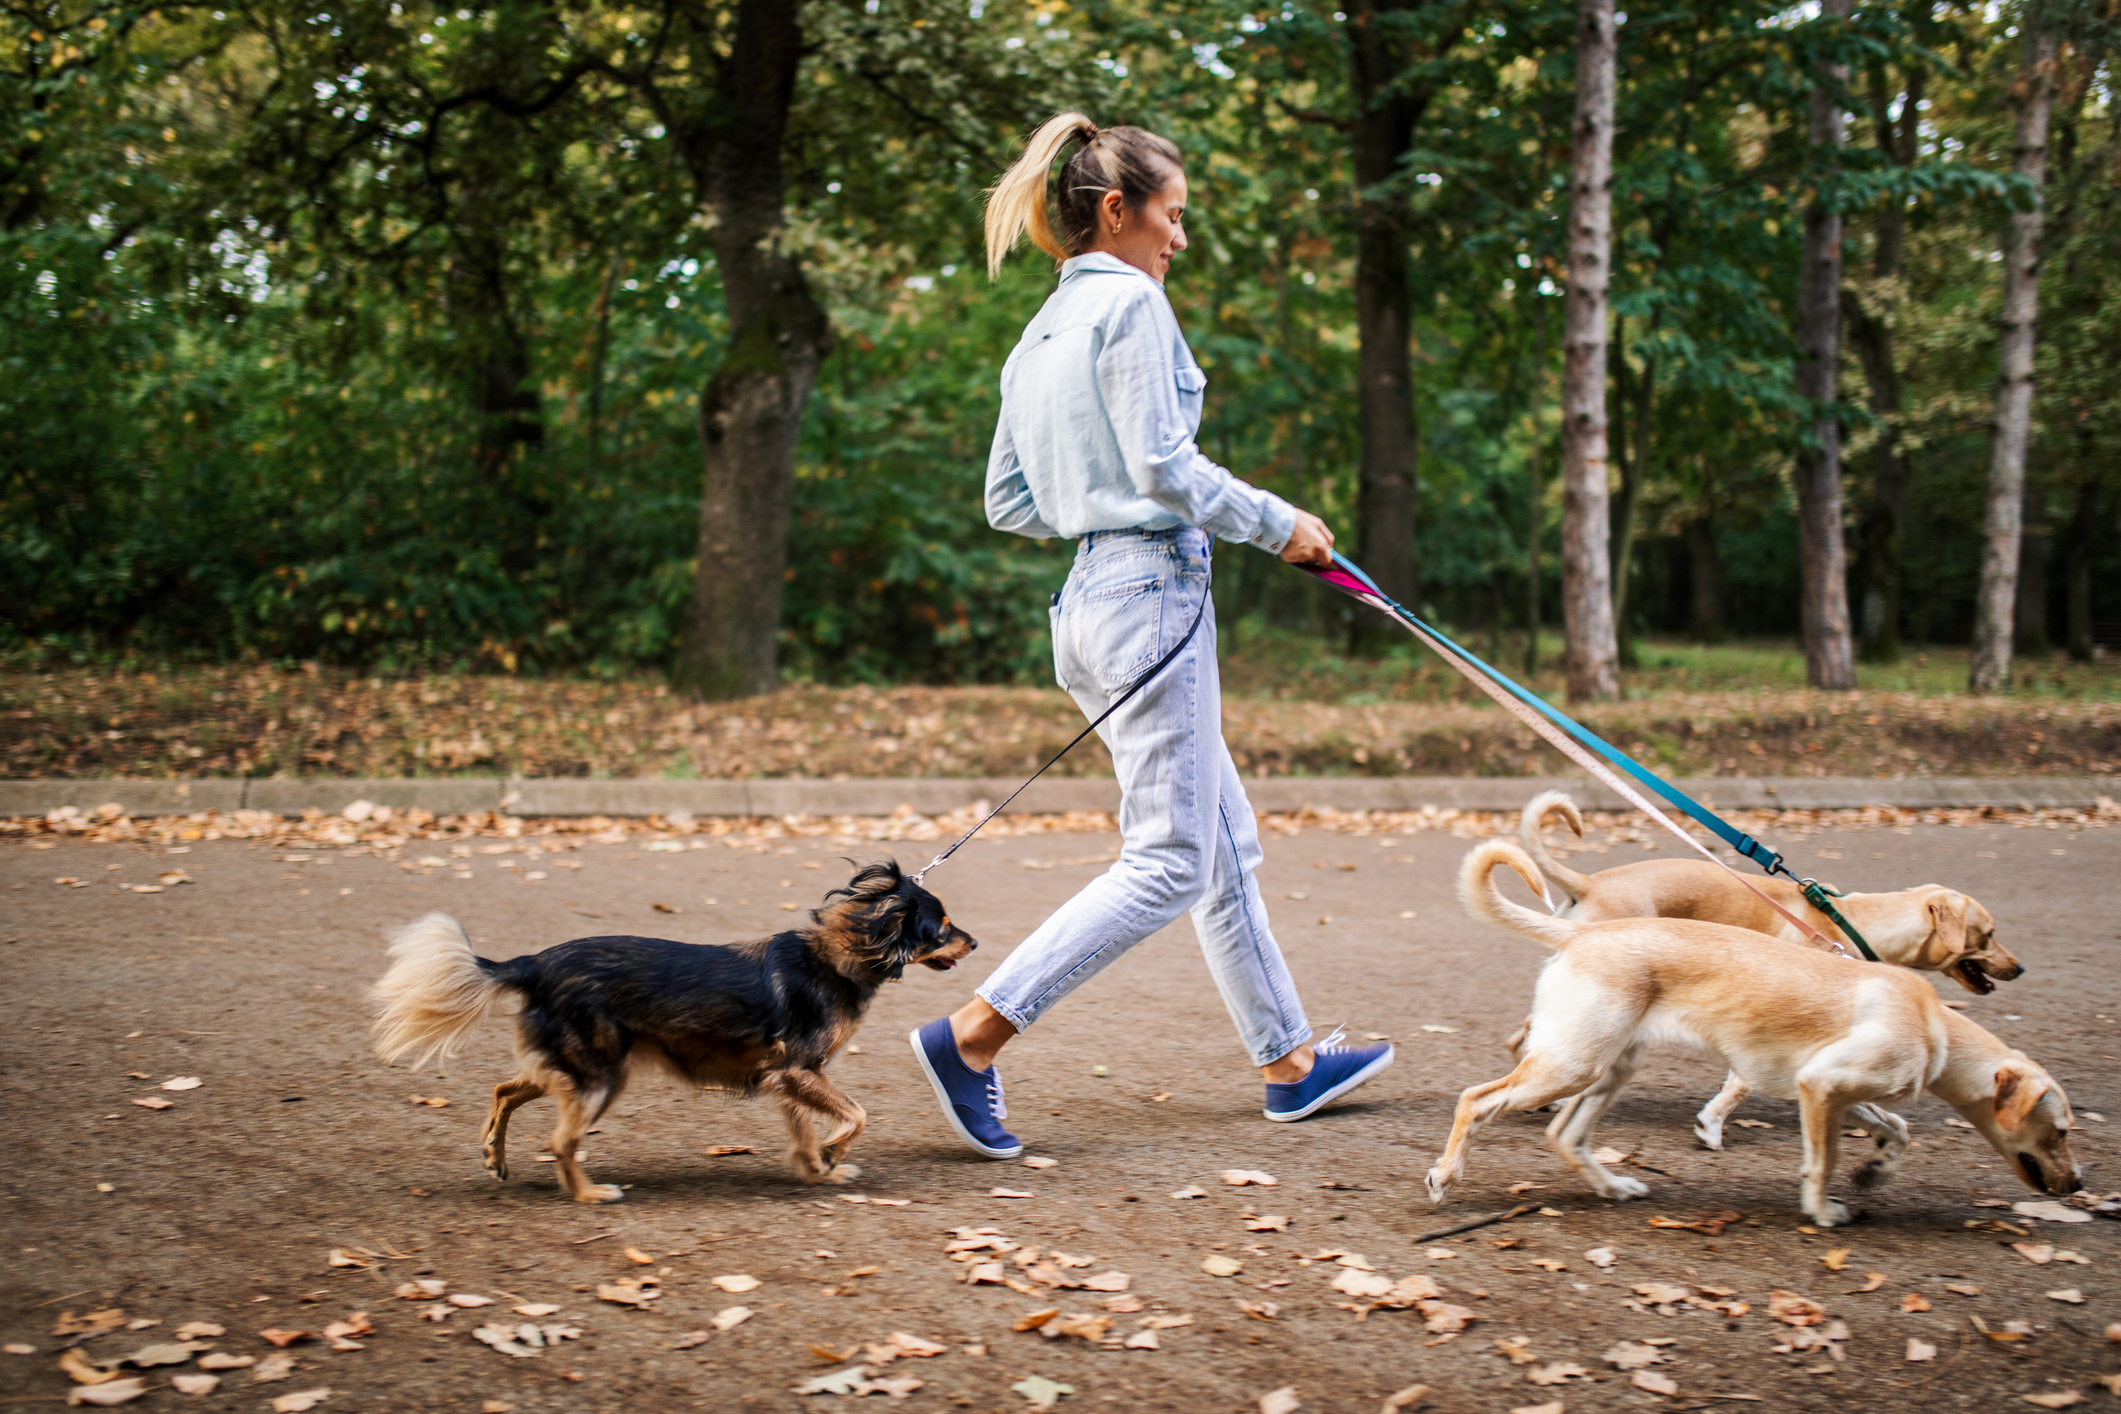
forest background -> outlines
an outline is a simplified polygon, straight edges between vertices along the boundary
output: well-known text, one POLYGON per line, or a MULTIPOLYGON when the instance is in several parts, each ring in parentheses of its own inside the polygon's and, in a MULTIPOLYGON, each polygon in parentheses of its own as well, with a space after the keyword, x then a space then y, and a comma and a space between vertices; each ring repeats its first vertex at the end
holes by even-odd
MULTIPOLYGON (((790 317, 810 349, 768 674, 823 683, 1049 683, 1045 606, 1069 549, 988 531, 979 496, 1004 356, 1054 278, 1035 251, 986 279, 980 198, 1030 126, 1063 107, 1168 133, 1188 155, 1190 239, 1169 289, 1209 381, 1201 446, 1240 474, 1322 514, 1359 546, 1362 212, 1386 210, 1406 286, 1417 605, 1518 664, 1558 627, 1561 338, 1577 12, 1574 5, 1157 3, 1153 0, 693 0, 680 4, 266 0, 242 6, 10 0, 0 36, 0 652, 19 668, 105 662, 315 662, 382 677, 440 670, 618 678, 672 670, 701 611, 702 400, 721 407, 764 353, 731 338, 732 310, 812 300, 790 317), (1359 173, 1366 118, 1390 108, 1403 133, 1384 173, 1359 173)), ((1858 4, 1848 17, 1740 0, 1630 9, 1619 20, 1610 330, 1614 594, 1624 662, 1645 667, 1643 637, 1790 637, 1800 612, 1791 474, 1817 411, 1794 391, 1795 309, 1806 204, 1828 202, 1846 219, 1839 387, 1852 610, 1865 662, 1967 641, 1976 609, 2008 218, 2036 196, 2010 169, 2026 13, 2016 5, 1858 4), (1847 147, 1826 156, 1806 139, 1806 102, 1830 81, 1851 124, 1847 147)), ((2113 0, 2041 11, 2058 34, 2018 626, 2021 652, 2121 646, 2121 109, 2113 103, 2113 0)), ((1223 547, 1215 587, 1227 651, 1384 651, 1306 577, 1251 549, 1223 547)))

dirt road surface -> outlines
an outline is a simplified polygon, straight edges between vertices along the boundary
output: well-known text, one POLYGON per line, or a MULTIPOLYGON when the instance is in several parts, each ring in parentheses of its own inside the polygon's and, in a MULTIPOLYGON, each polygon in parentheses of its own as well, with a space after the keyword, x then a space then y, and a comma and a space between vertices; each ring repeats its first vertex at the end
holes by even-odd
MULTIPOLYGON (((1109 860, 1114 836, 1058 835, 977 842, 930 881, 984 946, 964 970, 889 987, 836 1075, 872 1116, 852 1188, 803 1188, 786 1173, 773 1109, 651 1081, 624 1096, 589 1143, 589 1172, 628 1191, 610 1208, 564 1202, 538 1154, 550 1106, 518 1116, 510 1183, 481 1173, 476 1144, 490 1087, 509 1071, 507 1025, 490 1020, 446 1078, 379 1065, 366 1049, 367 987, 381 971, 383 929, 442 907, 498 958, 593 933, 640 932, 713 943, 787 927, 871 847, 801 840, 651 851, 641 838, 557 855, 463 853, 416 841, 393 857, 220 840, 168 855, 148 845, 0 844, 9 1174, 0 1302, 0 1398, 59 1401, 73 1385, 54 1363, 71 1345, 86 1372, 208 1321, 207 1347, 262 1363, 225 1370, 210 1394, 178 1393, 203 1348, 140 1371, 143 1409, 267 1410, 275 1398, 323 1388, 322 1410, 1025 1409, 1247 1410, 1288 1385, 1307 1411, 1369 1411, 1412 1384, 1434 1411, 1721 1409, 2015 1408, 2117 1400, 2092 1380, 2121 1368, 2104 1328, 2121 1315, 2121 1224, 2038 1222, 2001 1205, 2036 1197, 1937 1101, 1907 1108, 1918 1139, 1896 1185, 1852 1199, 1858 1223, 1814 1234, 1794 1210, 1798 1141, 1793 1105, 1756 1099, 1722 1155, 1699 1148, 1688 1122, 1720 1077, 1698 1058, 1656 1058, 1600 1133, 1652 1187, 1645 1201, 1596 1201, 1541 1143, 1542 1115, 1499 1120, 1441 1210, 1420 1191, 1461 1087, 1502 1074, 1542 950, 1467 922, 1450 895, 1462 839, 1313 833, 1269 839, 1264 885, 1314 1024, 1391 1036, 1399 1062, 1349 1102, 1299 1126, 1273 1126, 1185 925, 1152 939, 1081 990, 1004 1056, 1010 1119, 1042 1166, 979 1161, 950 1136, 909 1056, 907 1029, 954 1006, 1040 918, 1109 860), (1346 1309, 1349 1272, 1341 1252, 1393 1279, 1426 1274, 1466 1313, 1346 1309), (375 1329, 346 1350, 305 1338, 279 1381, 262 1330, 317 1332, 361 1310, 375 1329), (1015 1249, 975 1253, 1017 1286, 965 1282, 979 1261, 952 1261, 953 1230, 990 1228, 1015 1249), (394 1289, 420 1279, 490 1302, 432 1321, 394 1289), (805 1395, 794 1387, 855 1365, 909 1393, 805 1395), (1020 1316, 1051 1309, 1088 1316, 1091 1339, 1015 1331, 1020 1316), (1824 1321, 1800 1329, 1769 1316, 1778 1289, 1817 1301, 1824 1321), (125 1324, 97 1335, 54 1335, 55 1323, 118 1308, 125 1324), (1516 1220, 1440 1241, 1424 1233, 1529 1203, 1516 1220), (637 1310, 597 1296, 622 1278, 662 1293, 637 1310), (1051 1286, 1114 1272, 1128 1277, 1124 1294, 1051 1286), (1626 1341, 1661 1358, 1638 1373, 1607 1360, 1626 1341), (1720 1234, 1648 1225, 1738 1212, 1720 1234), (944 1349, 884 1360, 899 1331, 944 1349), (1275 1187, 1225 1185, 1225 1169, 1272 1174, 1275 1187), (545 1349, 523 1343, 523 1323, 555 1328, 545 1349), (524 1355, 474 1338, 500 1325, 524 1355), (192 880, 130 893, 175 868, 192 880), (1146 1328, 1158 1349, 1115 1348, 1146 1328)), ((1788 842, 1796 865, 1853 888, 1945 881, 1983 898, 2030 973, 1967 1012, 2049 1066, 2074 1099, 2092 1188, 2121 1188, 2111 1158, 2121 1121, 2121 983, 2114 970, 2121 830, 1849 829, 1788 842)), ((1578 867, 1642 857, 1632 845, 1578 867)))

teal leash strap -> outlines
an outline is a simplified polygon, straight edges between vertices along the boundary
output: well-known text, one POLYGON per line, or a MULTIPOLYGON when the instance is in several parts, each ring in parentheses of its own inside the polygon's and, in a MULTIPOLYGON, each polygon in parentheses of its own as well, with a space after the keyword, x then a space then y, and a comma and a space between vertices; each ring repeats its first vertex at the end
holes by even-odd
POLYGON ((1841 894, 1836 894, 1814 879, 1797 880, 1808 903, 1829 918, 1860 951, 1865 959, 1874 962, 1881 960, 1855 927, 1831 902, 1831 897, 1846 897, 1841 894))

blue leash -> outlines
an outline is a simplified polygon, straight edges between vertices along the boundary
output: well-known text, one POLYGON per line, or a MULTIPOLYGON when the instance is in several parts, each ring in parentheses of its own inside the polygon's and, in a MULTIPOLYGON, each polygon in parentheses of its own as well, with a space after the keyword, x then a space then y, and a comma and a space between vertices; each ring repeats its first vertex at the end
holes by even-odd
POLYGON ((1467 650, 1384 593, 1366 573, 1336 550, 1332 570, 1299 566, 1337 589, 1365 598, 1485 674, 1491 682, 1578 742, 1658 795, 1771 876, 1781 874, 1800 886, 1808 902, 1833 921, 1870 961, 1877 961, 1876 955, 1852 924, 1831 904, 1829 891, 1815 880, 1797 877, 1785 864, 1782 856, 1763 842, 1737 828, 1683 792, 1467 650))

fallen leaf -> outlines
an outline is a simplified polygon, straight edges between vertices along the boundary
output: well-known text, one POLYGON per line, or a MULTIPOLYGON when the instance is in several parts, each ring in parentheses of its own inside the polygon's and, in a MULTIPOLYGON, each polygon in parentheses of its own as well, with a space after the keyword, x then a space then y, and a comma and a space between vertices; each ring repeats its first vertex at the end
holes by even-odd
POLYGON ((1770 1292, 1769 1313, 1772 1318, 1794 1327, 1804 1327, 1820 1324, 1825 1318, 1824 1309, 1818 1303, 1793 1293, 1778 1289, 1770 1292))
POLYGON ((1259 1397, 1257 1403, 1260 1414, 1291 1414, 1301 1406, 1301 1401, 1294 1386, 1284 1386, 1259 1397))
POLYGON ((198 1088, 204 1083, 200 1077, 192 1076, 180 1076, 171 1078, 163 1082, 160 1088, 167 1091, 186 1091, 198 1088))
POLYGON ((1584 1367, 1570 1362, 1556 1361, 1527 1371, 1525 1377, 1529 1382, 1542 1387, 1560 1384, 1570 1379, 1587 1379, 1591 1373, 1584 1367))
POLYGON ((1141 1350, 1160 1350, 1160 1340, 1154 1330, 1144 1329, 1130 1334, 1122 1343, 1122 1348, 1141 1350))
POLYGON ((1846 1269, 1847 1261, 1851 1253, 1851 1249, 1832 1249, 1822 1257, 1822 1263, 1830 1271, 1838 1272, 1846 1269))
POLYGON ((202 1342, 187 1341, 182 1343, 149 1345, 122 1358, 119 1363, 128 1363, 140 1368, 189 1363, 193 1355, 208 1347, 202 1342))
POLYGON ((1287 1231, 1289 1220, 1287 1215, 1263 1215, 1244 1219, 1243 1226, 1247 1231, 1258 1232, 1270 1231, 1277 1232, 1287 1231))
POLYGON ((462 1292, 449 1294, 446 1299, 449 1305, 465 1309, 476 1309, 494 1304, 493 1299, 483 1295, 462 1292))
POLYGON ((1980 1333, 1989 1339, 2001 1343, 2009 1343, 2030 1340, 2035 1331, 2030 1321, 2020 1320, 2005 1321, 2002 1330, 1991 1330, 1979 1316, 1969 1316, 1970 1324, 1980 1333))
POLYGON ((11 1342, 0 1348, 4 1350, 6 1354, 19 1356, 37 1354, 37 1347, 23 1343, 11 1342))
POLYGON ((174 1107, 174 1102, 158 1097, 134 1098, 131 1103, 139 1107, 148 1108, 152 1110, 164 1110, 174 1107))
POLYGON ((1538 1405, 1518 1407, 1510 1410, 1508 1414, 1564 1414, 1564 1402, 1557 1400, 1538 1405))
POLYGON ((1115 1293, 1127 1291, 1132 1278, 1127 1274, 1115 1270, 1106 1272, 1083 1280, 1080 1284, 1081 1289, 1098 1292, 1115 1293))
POLYGON ((480 1408, 480 1414, 511 1414, 514 1408, 513 1404, 497 1399, 487 1399, 482 1401, 480 1408))
POLYGON ((660 1298, 662 1292, 657 1286, 638 1284, 627 1280, 611 1284, 598 1284, 595 1292, 599 1299, 615 1304, 643 1307, 649 1302, 660 1298))
POLYGON ((1417 1300, 1414 1305, 1425 1315, 1425 1330, 1431 1334, 1454 1334, 1462 1331, 1480 1317, 1471 1309, 1432 1299, 1417 1300))
POLYGON ((254 1384, 280 1381, 289 1378, 294 1371, 296 1360, 294 1356, 286 1353, 277 1353, 259 1360, 252 1368, 252 1380, 254 1384))
POLYGON ((2049 1244, 2013 1243, 2011 1247, 2029 1262, 2037 1266, 2049 1264, 2054 1258, 2055 1248, 2049 1244))
POLYGON ((1568 1267, 1565 1263, 1551 1259, 1532 1259, 1531 1265, 1545 1270, 1551 1273, 1567 1271, 1568 1267))
POLYGON ((1050 1254, 1051 1260, 1062 1268, 1085 1268, 1097 1261, 1094 1255, 1072 1255, 1055 1249, 1050 1254))
POLYGON ((1012 1322, 1012 1330, 1021 1333, 1037 1329, 1061 1314, 1060 1308, 1045 1308, 1021 1315, 1012 1322))
POLYGON ((712 1277, 711 1284, 729 1294, 741 1294, 757 1289, 762 1283, 757 1277, 747 1274, 734 1274, 712 1277))
POLYGON ((1514 1365, 1538 1364, 1538 1357, 1531 1354, 1528 1348, 1530 1336, 1516 1336, 1497 1339, 1494 1343, 1496 1350, 1501 1353, 1514 1365))
POLYGON ((2043 1293, 2048 1299, 2067 1304, 2084 1304, 2085 1298, 2080 1290, 2073 1288, 2050 1291, 2043 1293))
POLYGON ((2045 1221, 2063 1223, 2083 1223, 2092 1221, 2092 1214, 2055 1201, 2020 1201, 2012 1203, 2012 1211, 2021 1216, 2045 1221))
POLYGON ((1643 1369, 1635 1371, 1631 1378, 1630 1382, 1634 1387, 1663 1396, 1676 1397, 1680 1391, 1679 1385, 1667 1375, 1659 1371, 1643 1369))
POLYGON ((271 1402, 275 1414, 302 1414, 328 1399, 331 1393, 329 1388, 319 1388, 293 1392, 274 1398, 271 1402))
POLYGON ((756 1147, 747 1145, 715 1145, 706 1147, 704 1153, 708 1156, 725 1156, 757 1153, 756 1147))
POLYGON ((1508 1186, 1507 1192, 1514 1196, 1546 1187, 1547 1185, 1526 1181, 1521 1181, 1508 1186))
POLYGON ((1918 1313, 1932 1310, 1932 1304, 1922 1293, 1910 1292, 1903 1297, 1899 1307, 1903 1313, 1918 1313))
POLYGON ((739 1305, 724 1309, 711 1318, 710 1324, 715 1330, 725 1332, 751 1319, 754 1313, 747 1307, 739 1305))
POLYGON ((1022 1395, 1031 1407, 1037 1409, 1052 1408, 1062 1397, 1075 1393, 1073 1385, 1056 1382, 1041 1376, 1033 1375, 1010 1386, 1011 1390, 1022 1395))
POLYGON ((1189 1313, 1148 1316, 1137 1324, 1144 1328, 1157 1330, 1178 1328, 1194 1324, 1194 1317, 1189 1313))
POLYGON ((1104 1303, 1105 1309, 1116 1314, 1135 1314, 1146 1308, 1140 1297, 1130 1294, 1123 1294, 1108 1298, 1104 1303))
POLYGON ((474 1339, 502 1353, 518 1358, 534 1357, 538 1348, 519 1339, 520 1330, 490 1324, 477 1327, 471 1333, 474 1339))
POLYGON ((316 1332, 304 1330, 289 1330, 274 1328, 259 1331, 260 1337, 277 1347, 284 1348, 303 1340, 316 1338, 316 1332))
POLYGON ((57 1368, 77 1384, 86 1385, 101 1384, 118 1379, 120 1375, 116 1369, 97 1365, 90 1361, 79 1348, 68 1348, 57 1358, 57 1368))
POLYGON ((1371 1271, 1347 1269, 1338 1273, 1331 1284, 1332 1289, 1357 1298, 1384 1296, 1393 1289, 1394 1283, 1389 1276, 1371 1271))
POLYGON ((1613 1165, 1625 1162, 1630 1154, 1608 1146, 1594 1151, 1591 1156, 1592 1160, 1601 1165, 1613 1165))
POLYGON ((2121 1395, 2121 1373, 2102 1375, 2094 1375, 2090 1377, 2092 1383, 2099 1385, 2114 1394, 2121 1395))
POLYGON ((1426 1033, 1439 1034, 1456 1034, 1456 1028, 1442 1025, 1430 1024, 1423 1024, 1421 1030, 1426 1033))
POLYGON ((989 1190, 988 1197, 1011 1199, 1029 1199, 1035 1196, 1032 1192, 1001 1187, 994 1187, 989 1190))
MULTIPOLYGON (((708 1341, 711 1337, 710 1332, 704 1329, 684 1333, 677 1337, 668 1348, 677 1351, 692 1349, 708 1341)), ((835 1363, 842 1357, 836 1354, 829 1357, 835 1363)), ((813 1351, 819 1351, 819 1347, 812 1346, 813 1351)))
POLYGON ((2053 1254, 2053 1261, 2082 1265, 2089 1265, 2091 1260, 2072 1250, 2058 1250, 2053 1254))
MULTIPOLYGON (((1402 1389, 1387 1397, 1381 1406, 1380 1414, 1397 1414, 1420 1403, 1429 1393, 1429 1385, 1417 1384, 1402 1389)), ((1555 1414, 1560 1414, 1561 1407, 1558 1403, 1551 1407, 1555 1414)))
POLYGON ((1235 1303, 1239 1310, 1249 1317, 1263 1321, 1273 1321, 1277 1319, 1280 1309, 1279 1303, 1269 1300, 1252 1302, 1239 1299, 1235 1303))
POLYGON ((1906 1362, 1915 1363, 1931 1361, 1937 1356, 1937 1346, 1914 1337, 1907 1339, 1905 1358, 1906 1362))
POLYGON ((1769 1122, 1743 1118, 1733 1121, 1738 1127, 1768 1130, 1775 1129, 1775 1125, 1769 1122))
POLYGON ((1039 1328, 1040 1334, 1048 1338, 1077 1337, 1094 1344, 1103 1341, 1112 1324, 1111 1316, 1070 1313, 1056 1317, 1039 1328))
POLYGON ((1261 1186, 1277 1186, 1278 1180, 1273 1176, 1258 1170, 1231 1169, 1222 1171, 1221 1178, 1224 1184, 1232 1186, 1256 1185, 1261 1186))
POLYGON ((215 1338, 225 1334, 225 1326, 216 1323, 204 1321, 192 1321, 179 1326, 173 1333, 178 1340, 191 1340, 215 1338))
POLYGON ((999 1262, 988 1262, 971 1265, 964 1280, 968 1284, 980 1284, 984 1283, 1003 1284, 1007 1281, 1004 1265, 999 1262))
POLYGON ((446 1290, 446 1282, 438 1279, 420 1279, 401 1283, 394 1290, 393 1295, 399 1299, 413 1300, 434 1299, 442 1296, 446 1290))
POLYGON ((1209 1275, 1217 1277, 1231 1277, 1243 1270, 1243 1264, 1239 1261, 1222 1254, 1211 1254, 1200 1262, 1200 1269, 1209 1275))
POLYGON ((70 1405, 112 1406, 126 1403, 146 1393, 145 1377, 130 1377, 90 1386, 78 1387, 69 1391, 65 1402, 70 1405))
POLYGON ((1584 1254, 1587 1259, 1600 1269, 1610 1268, 1616 1260, 1616 1255, 1610 1248, 1599 1247, 1587 1250, 1584 1254))
POLYGON ((2072 1388, 2046 1393, 2020 1395, 2021 1400, 2048 1409, 2059 1409, 2068 1407, 2084 1401, 2085 1397, 2080 1391, 2072 1388))
POLYGON ((870 1371, 864 1366, 857 1365, 841 1370, 827 1372, 791 1388, 797 1395, 832 1394, 864 1394, 868 1392, 870 1371))
POLYGON ((1862 1287, 1847 1290, 1842 1294, 1864 1294, 1875 1291, 1882 1287, 1889 1278, 1884 1272, 1871 1272, 1866 1274, 1866 1283, 1862 1287))
POLYGON ((249 1355, 239 1355, 223 1352, 210 1352, 199 1357, 198 1364, 202 1370, 230 1370, 250 1367, 258 1363, 257 1357, 249 1355))
POLYGON ((560 1305, 549 1303, 528 1303, 511 1308, 518 1314, 533 1317, 540 1317, 557 1313, 561 1309, 560 1305))
POLYGON ((1951 1292, 1965 1296, 1974 1297, 1983 1294, 1980 1286, 1968 1283, 1946 1283, 1944 1289, 1951 1292))
POLYGON ((1045 1156, 1027 1156, 1020 1161, 1024 1167, 1035 1169, 1044 1169, 1056 1166, 1059 1161, 1053 1158, 1045 1156))
POLYGON ((1613 1345, 1601 1358, 1618 1369, 1627 1370, 1641 1369, 1664 1361, 1667 1356, 1659 1349, 1642 1342, 1624 1341, 1613 1345))
POLYGON ((1186 1199, 1207 1198, 1208 1191, 1192 1184, 1182 1189, 1172 1192, 1169 1196, 1175 1199, 1186 1199))
POLYGON ((1662 1306, 1673 1305, 1688 1298, 1689 1292, 1686 1287, 1662 1283, 1643 1283, 1634 1286, 1630 1289, 1649 1305, 1662 1306))
POLYGON ((650 1254, 634 1246, 628 1246, 624 1248, 623 1254, 628 1260, 641 1265, 653 1265, 657 1259, 650 1254))
POLYGON ((327 1256, 327 1266, 335 1268, 344 1268, 367 1269, 380 1265, 378 1261, 342 1248, 329 1249, 327 1256))
POLYGON ((172 1375, 172 1384, 179 1392, 187 1395, 198 1396, 212 1393, 220 1382, 220 1377, 210 1374, 187 1374, 172 1375))

